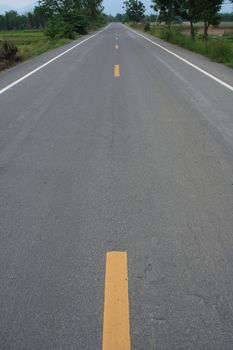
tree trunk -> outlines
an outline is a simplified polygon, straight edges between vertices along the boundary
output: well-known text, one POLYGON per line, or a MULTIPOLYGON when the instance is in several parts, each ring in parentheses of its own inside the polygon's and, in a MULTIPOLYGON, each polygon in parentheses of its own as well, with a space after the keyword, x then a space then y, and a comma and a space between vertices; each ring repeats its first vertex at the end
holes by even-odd
POLYGON ((194 24, 192 18, 190 21, 190 30, 191 38, 193 38, 194 40, 195 35, 194 24))
POLYGON ((207 40, 208 38, 208 31, 209 25, 208 21, 205 20, 204 23, 204 39, 207 40))

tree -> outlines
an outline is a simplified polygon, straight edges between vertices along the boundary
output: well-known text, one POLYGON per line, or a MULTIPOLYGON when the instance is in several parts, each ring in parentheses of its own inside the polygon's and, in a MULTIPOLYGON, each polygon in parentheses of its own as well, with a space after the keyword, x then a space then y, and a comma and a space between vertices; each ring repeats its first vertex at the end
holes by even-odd
POLYGON ((39 5, 34 8, 34 10, 35 22, 37 26, 37 28, 45 28, 46 26, 46 22, 47 24, 48 19, 46 15, 46 11, 45 10, 42 6, 39 5))
POLYGON ((181 1, 177 0, 152 0, 152 8, 157 12, 159 12, 158 20, 161 22, 165 22, 168 26, 170 29, 173 20, 178 16, 180 15, 180 6, 181 1))
POLYGON ((118 22, 124 22, 125 18, 125 15, 118 13, 117 13, 115 17, 115 21, 118 22))
POLYGON ((87 29, 91 27, 95 27, 103 24, 107 22, 106 15, 103 15, 102 0, 39 0, 33 11, 20 15, 15 11, 6 12, 5 15, 0 15, 0 30, 7 30, 47 28, 47 33, 52 37, 64 37, 75 38, 75 32, 82 34, 87 33, 87 29))
POLYGON ((223 1, 224 0, 202 0, 201 2, 200 13, 200 17, 204 22, 204 37, 207 41, 208 35, 208 30, 210 25, 215 25, 219 24, 220 20, 221 20, 219 16, 218 17, 218 12, 220 11, 223 1))
POLYGON ((129 0, 124 2, 124 7, 126 11, 126 14, 129 20, 135 22, 140 22, 145 16, 145 7, 143 3, 141 1, 137 0, 129 0))
POLYGON ((195 36, 194 23, 200 20, 201 14, 202 5, 203 1, 201 0, 182 0, 182 2, 181 15, 184 20, 188 20, 190 23, 190 33, 192 38, 196 37, 195 36))
POLYGON ((97 18, 99 14, 101 14, 103 10, 103 8, 102 4, 103 0, 84 0, 84 5, 86 9, 88 15, 90 16, 91 20, 93 20, 97 18))
POLYGON ((48 18, 48 27, 47 34, 51 37, 64 37, 73 38, 75 35, 75 33, 85 34, 89 26, 97 25, 107 20, 102 14, 103 9, 102 4, 103 0, 41 0, 40 5, 44 10, 45 13, 48 18))
POLYGON ((233 21, 233 13, 221 13, 219 14, 221 18, 221 21, 225 21, 228 22, 233 21))
POLYGON ((149 14, 151 15, 146 15, 145 18, 146 21, 149 22, 156 22, 157 20, 157 15, 155 14, 149 14))
POLYGON ((8 30, 19 29, 20 25, 19 14, 18 16, 17 12, 12 10, 13 11, 6 12, 5 15, 5 21, 6 29, 8 30))
POLYGON ((107 21, 110 22, 119 22, 123 23, 127 21, 126 15, 124 14, 117 13, 115 16, 109 15, 107 17, 107 21))

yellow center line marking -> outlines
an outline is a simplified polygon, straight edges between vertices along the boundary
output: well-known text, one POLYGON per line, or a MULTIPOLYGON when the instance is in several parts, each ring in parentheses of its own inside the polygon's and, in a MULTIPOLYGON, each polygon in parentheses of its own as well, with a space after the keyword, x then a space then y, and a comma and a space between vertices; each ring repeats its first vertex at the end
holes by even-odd
POLYGON ((115 46, 115 49, 119 49, 119 45, 117 43, 115 46))
POLYGON ((114 67, 114 77, 120 77, 120 67, 117 63, 114 67))
POLYGON ((128 275, 127 256, 127 252, 108 252, 106 256, 106 265, 105 288, 104 316, 103 331, 103 345, 102 350, 130 350, 130 332, 129 309, 128 286, 128 275))

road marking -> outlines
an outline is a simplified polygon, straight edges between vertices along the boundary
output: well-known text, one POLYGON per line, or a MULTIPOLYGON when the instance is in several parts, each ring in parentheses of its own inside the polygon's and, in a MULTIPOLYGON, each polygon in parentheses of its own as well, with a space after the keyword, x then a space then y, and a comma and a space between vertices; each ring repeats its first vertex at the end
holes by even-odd
POLYGON ((161 45, 155 42, 143 35, 134 30, 130 29, 131 28, 126 27, 128 30, 134 33, 143 38, 154 45, 158 46, 159 47, 170 54, 187 64, 200 72, 207 76, 213 80, 217 82, 221 85, 232 91, 233 91, 233 86, 230 85, 226 83, 220 79, 204 70, 196 65, 187 60, 175 53, 161 45))
POLYGON ((108 252, 106 256, 106 264, 105 287, 104 317, 103 330, 103 345, 102 350, 130 350, 130 332, 129 309, 128 286, 128 277, 127 254, 126 252, 108 252))
POLYGON ((41 65, 32 71, 23 76, 5 87, 0 90, 0 95, 7 91, 21 82, 31 76, 37 72, 41 70, 45 67, 58 59, 69 52, 73 50, 84 43, 98 35, 104 31, 107 27, 97 33, 87 38, 76 44, 70 48, 66 50, 60 54, 41 65))
POLYGON ((120 77, 120 67, 117 63, 114 67, 114 77, 120 77))
POLYGON ((119 49, 119 45, 117 43, 115 46, 115 49, 119 49))

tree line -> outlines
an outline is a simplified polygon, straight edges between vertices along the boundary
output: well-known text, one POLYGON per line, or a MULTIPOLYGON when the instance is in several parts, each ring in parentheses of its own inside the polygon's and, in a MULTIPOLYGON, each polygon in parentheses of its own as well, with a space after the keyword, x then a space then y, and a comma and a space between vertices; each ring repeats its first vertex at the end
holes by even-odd
POLYGON ((101 25, 107 21, 107 17, 103 13, 103 8, 102 4, 103 0, 40 0, 32 12, 20 16, 16 11, 10 11, 0 16, 0 30, 10 30, 33 29, 46 29, 46 34, 52 38, 59 37, 75 38, 76 33, 83 34, 87 33, 88 29, 101 25))
MULTIPOLYGON (((76 33, 85 34, 90 27, 101 25, 107 21, 118 21, 125 22, 130 21, 135 22, 146 21, 150 22, 156 19, 160 22, 164 22, 169 29, 173 23, 179 21, 189 21, 191 37, 195 38, 195 30, 194 23, 201 21, 204 23, 204 37, 207 38, 209 26, 218 24, 222 19, 232 21, 232 14, 218 14, 224 1, 225 0, 152 0, 152 7, 156 14, 145 17, 145 7, 142 1, 138 0, 128 0, 124 1, 124 5, 125 13, 116 15, 115 17, 111 16, 107 17, 103 12, 102 0, 40 0, 34 10, 26 14, 20 15, 15 11, 6 12, 5 15, 0 15, 0 30, 44 29, 46 29, 46 34, 52 38, 59 37, 75 38, 76 33)), ((233 4, 233 0, 230 0, 233 4)))
POLYGON ((12 10, 7 12, 3 15, 0 15, 0 30, 13 30, 34 29, 45 28, 47 21, 47 19, 45 15, 44 10, 41 6, 36 6, 33 11, 27 13, 22 15, 18 14, 17 12, 12 10))
MULTIPOLYGON (((165 22, 165 23, 169 29, 173 22, 179 19, 182 20, 189 21, 190 25, 190 33, 192 38, 196 37, 195 36, 195 32, 194 23, 201 21, 204 23, 204 38, 207 39, 208 34, 208 30, 211 25, 216 25, 220 23, 221 19, 219 12, 225 0, 152 0, 152 6, 151 6, 158 15, 158 22, 165 22)), ((141 22, 145 17, 145 7, 143 3, 139 0, 128 0, 124 2, 127 17, 130 21, 137 22, 141 22)), ((232 2, 233 4, 233 0, 229 0, 232 2)))

